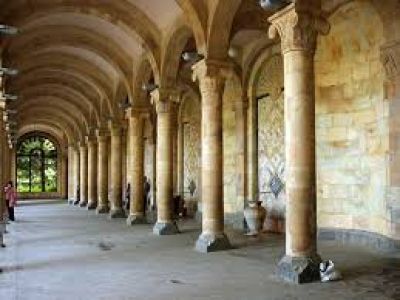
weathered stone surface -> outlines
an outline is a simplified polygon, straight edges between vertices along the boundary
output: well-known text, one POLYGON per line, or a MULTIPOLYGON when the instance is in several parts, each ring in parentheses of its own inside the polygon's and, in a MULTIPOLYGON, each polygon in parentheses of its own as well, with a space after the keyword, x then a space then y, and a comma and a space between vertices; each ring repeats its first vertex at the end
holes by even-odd
POLYGON ((95 210, 97 207, 97 202, 90 202, 89 204, 88 202, 87 209, 90 210, 95 210))
POLYGON ((205 253, 220 251, 232 249, 232 246, 228 238, 224 233, 220 234, 212 234, 202 233, 199 237, 196 243, 195 249, 200 252, 205 253))
POLYGON ((280 261, 277 268, 277 272, 278 276, 284 280, 289 282, 298 284, 309 283, 320 280, 319 263, 321 262, 321 258, 317 256, 313 257, 296 257, 284 256, 280 261))
POLYGON ((147 219, 145 216, 141 215, 132 215, 132 214, 128 216, 127 220, 127 224, 128 226, 132 226, 138 224, 148 224, 147 219))
POLYGON ((157 235, 173 235, 179 233, 179 230, 177 226, 176 222, 173 221, 168 223, 163 223, 157 222, 153 228, 153 233, 157 235))
POLYGON ((96 213, 99 214, 108 214, 110 212, 110 208, 107 206, 98 206, 96 210, 96 213))
POLYGON ((126 218, 126 214, 124 210, 121 208, 112 208, 110 212, 109 216, 111 219, 122 218, 126 218))

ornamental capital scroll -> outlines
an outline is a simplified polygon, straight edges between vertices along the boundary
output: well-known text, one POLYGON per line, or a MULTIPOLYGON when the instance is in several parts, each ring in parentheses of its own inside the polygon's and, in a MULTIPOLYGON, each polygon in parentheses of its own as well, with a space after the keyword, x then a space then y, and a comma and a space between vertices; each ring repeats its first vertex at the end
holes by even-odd
POLYGON ((271 25, 268 33, 270 38, 273 39, 279 34, 281 41, 282 54, 292 51, 302 51, 307 52, 310 54, 314 54, 315 52, 317 36, 321 34, 325 35, 329 33, 330 29, 330 25, 327 21, 321 14, 314 11, 305 11, 296 9, 295 3, 293 3, 270 17, 269 21, 271 25))

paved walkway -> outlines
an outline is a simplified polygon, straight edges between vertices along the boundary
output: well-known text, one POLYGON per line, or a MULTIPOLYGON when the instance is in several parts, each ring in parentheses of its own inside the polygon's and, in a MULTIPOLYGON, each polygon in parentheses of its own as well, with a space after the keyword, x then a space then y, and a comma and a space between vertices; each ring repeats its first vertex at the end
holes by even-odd
POLYGON ((283 283, 274 276, 275 265, 283 252, 283 238, 275 236, 265 236, 255 239, 229 233, 231 239, 238 248, 234 250, 206 255, 193 251, 193 246, 198 233, 198 226, 193 223, 179 224, 184 232, 178 236, 159 237, 152 235, 150 224, 128 228, 122 220, 109 220, 86 210, 61 204, 42 204, 17 207, 18 222, 10 226, 6 240, 8 248, 0 250, 0 264, 6 271, 0 275, 0 300, 8 300, 107 299, 113 300, 126 299, 144 300, 161 299, 167 300, 212 299, 243 300, 304 299, 308 300, 351 299, 370 300, 400 299, 400 257, 378 255, 366 250, 336 245, 331 242, 325 242, 320 245, 320 253, 323 257, 333 259, 344 273, 345 281, 326 284, 316 283, 299 286, 283 283))

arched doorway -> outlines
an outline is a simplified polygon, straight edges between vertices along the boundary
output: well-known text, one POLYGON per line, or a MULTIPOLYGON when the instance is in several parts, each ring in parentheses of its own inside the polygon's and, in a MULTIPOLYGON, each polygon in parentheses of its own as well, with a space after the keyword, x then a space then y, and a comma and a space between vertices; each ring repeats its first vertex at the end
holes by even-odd
POLYGON ((28 195, 36 194, 37 195, 44 194, 48 195, 59 192, 59 153, 57 144, 52 139, 41 133, 35 133, 24 136, 19 139, 16 150, 16 184, 18 193, 24 198, 28 195))

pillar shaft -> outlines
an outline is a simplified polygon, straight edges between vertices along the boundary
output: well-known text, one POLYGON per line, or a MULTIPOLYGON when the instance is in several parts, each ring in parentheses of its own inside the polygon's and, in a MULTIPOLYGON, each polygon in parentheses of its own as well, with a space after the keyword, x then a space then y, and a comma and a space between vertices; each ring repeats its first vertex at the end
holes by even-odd
POLYGON ((114 124, 110 125, 111 137, 111 205, 110 218, 121 218, 125 217, 125 213, 122 207, 122 187, 123 189, 122 180, 122 153, 121 149, 122 145, 122 127, 114 124))
POLYGON ((129 217, 127 221, 128 225, 146 223, 145 215, 144 194, 144 139, 143 135, 144 125, 144 117, 138 112, 132 112, 130 119, 131 145, 132 161, 131 188, 129 217))
POLYGON ((243 95, 242 99, 236 102, 235 110, 236 118, 236 138, 237 166, 237 173, 236 192, 238 199, 237 203, 242 203, 242 211, 240 215, 235 218, 235 222, 234 227, 243 229, 243 212, 244 208, 245 200, 247 196, 247 152, 247 112, 248 104, 247 97, 243 95))
POLYGON ((74 149, 73 145, 69 145, 68 150, 68 203, 73 203, 74 195, 74 174, 73 170, 74 164, 74 149))
POLYGON ((96 141, 93 137, 89 137, 87 142, 88 148, 88 209, 95 209, 97 205, 97 167, 98 163, 97 156, 98 149, 96 141))
POLYGON ((79 205, 82 207, 86 206, 88 201, 88 150, 86 144, 82 143, 81 142, 80 149, 80 200, 79 205))
POLYGON ((157 93, 152 95, 155 99, 157 114, 157 149, 156 174, 157 178, 156 182, 157 186, 157 222, 153 230, 154 233, 161 235, 174 234, 178 232, 175 222, 173 219, 173 139, 173 127, 173 115, 175 107, 174 103, 169 99, 170 95, 165 95, 157 91, 157 93))
POLYGON ((199 81, 201 95, 202 99, 201 103, 202 117, 201 121, 202 131, 202 138, 201 142, 202 150, 202 179, 201 183, 202 199, 202 232, 196 244, 196 250, 203 252, 207 252, 223 250, 231 247, 229 242, 224 232, 224 214, 223 191, 223 164, 222 115, 222 98, 224 90, 225 79, 222 73, 226 66, 224 65, 219 65, 205 61, 201 61, 193 67, 194 73, 197 77, 199 81))
POLYGON ((97 213, 109 213, 108 190, 108 137, 104 134, 100 133, 97 137, 98 141, 98 169, 97 176, 98 184, 97 182, 98 188, 98 200, 97 213))
POLYGON ((74 167, 73 165, 74 179, 74 200, 73 204, 77 205, 79 203, 80 199, 80 157, 79 148, 77 147, 75 147, 73 151, 74 155, 73 156, 73 161, 74 167))
POLYGON ((319 270, 318 266, 320 259, 317 253, 316 238, 316 189, 315 144, 315 113, 314 56, 318 31, 324 32, 329 30, 329 26, 315 11, 307 13, 297 12, 296 5, 292 4, 280 12, 270 18, 271 23, 270 36, 274 37, 278 32, 282 41, 282 50, 284 58, 285 112, 285 146, 286 168, 286 255, 279 264, 278 269, 279 275, 286 280, 298 283, 308 282, 319 279, 319 270))
MULTIPOLYGON (((2 167, 0 169, 0 183, 3 188, 5 185, 4 174, 5 170, 4 165, 5 161, 4 160, 4 153, 6 145, 6 137, 4 127, 3 119, 0 119, 0 163, 2 167)), ((5 195, 3 191, 1 191, 0 200, 0 222, 3 222, 3 219, 6 207, 5 202, 5 195)), ((2 242, 2 238, 3 232, 0 232, 0 236, 1 238, 0 242, 2 242)), ((0 113, 2 114, 2 109, 0 109, 0 113)))

